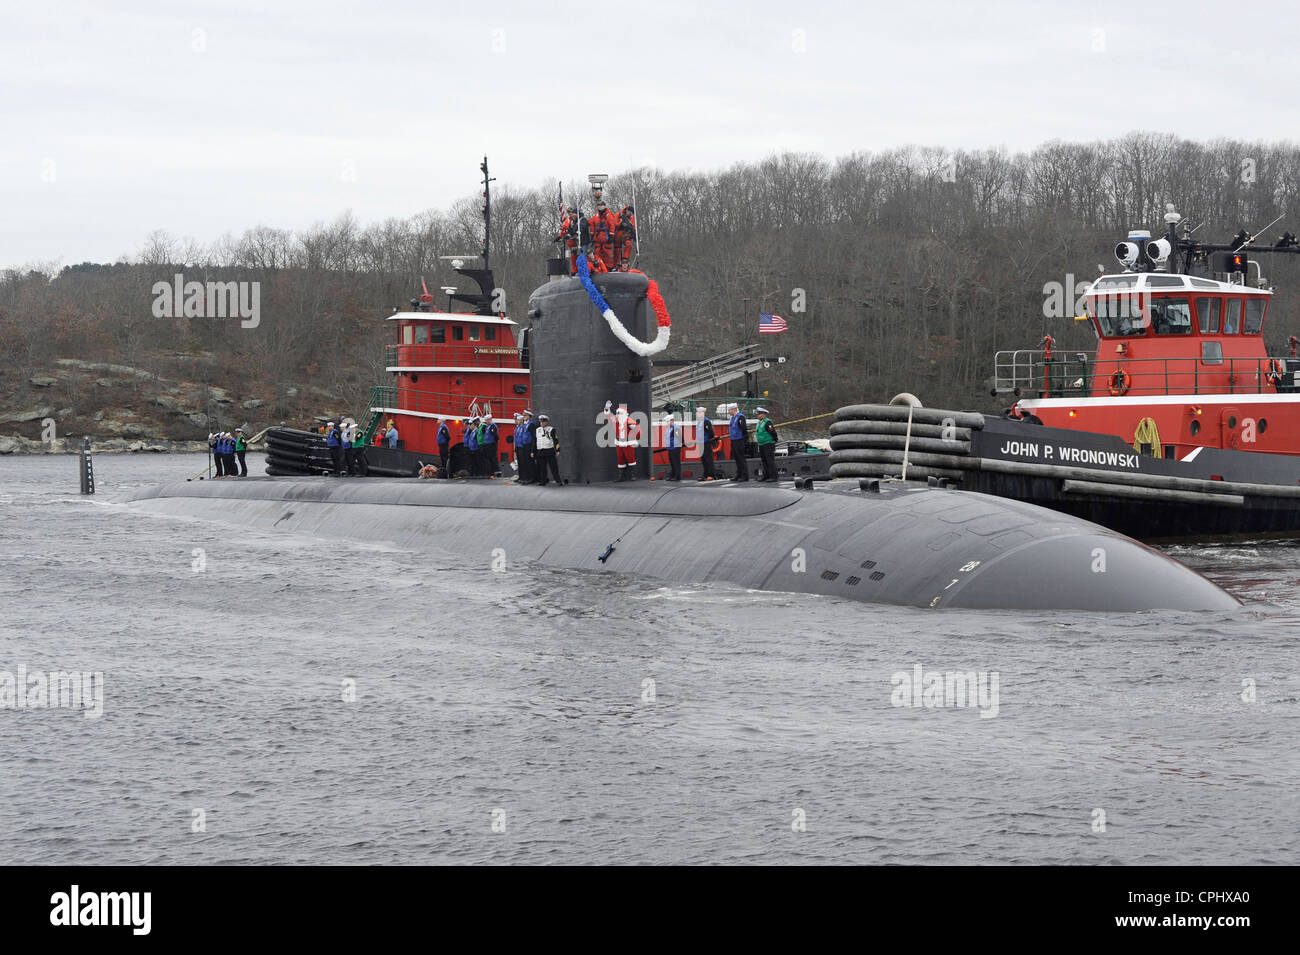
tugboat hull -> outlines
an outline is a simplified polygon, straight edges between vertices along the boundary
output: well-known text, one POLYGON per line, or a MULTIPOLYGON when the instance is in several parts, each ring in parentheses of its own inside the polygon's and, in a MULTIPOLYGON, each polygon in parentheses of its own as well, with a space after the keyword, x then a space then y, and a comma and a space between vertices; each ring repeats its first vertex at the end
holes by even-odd
MULTIPOLYGON (((1150 542, 1300 536, 1300 457, 1204 448, 1178 461, 1141 454, 1117 437, 1043 426, 1010 419, 927 408, 914 410, 913 435, 908 453, 910 480, 942 479, 959 488, 1040 505, 1102 525, 1132 537, 1150 542)), ((900 474, 906 438, 905 406, 859 405, 841 409, 832 428, 832 473, 842 477, 900 474)))

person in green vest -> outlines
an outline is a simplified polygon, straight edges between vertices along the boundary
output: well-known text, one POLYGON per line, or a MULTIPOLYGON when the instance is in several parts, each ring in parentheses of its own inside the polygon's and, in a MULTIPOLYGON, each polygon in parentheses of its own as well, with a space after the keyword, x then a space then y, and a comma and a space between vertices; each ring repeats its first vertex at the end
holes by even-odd
POLYGON ((778 482, 777 471, 775 461, 775 446, 777 439, 777 433, 774 425, 771 420, 767 409, 760 407, 755 410, 759 417, 756 429, 756 436, 763 474, 762 480, 766 482, 778 482))
POLYGON ((358 475, 364 477, 368 476, 368 466, 366 460, 366 445, 364 429, 360 427, 354 427, 353 442, 353 462, 358 475))
POLYGON ((235 434, 234 449, 238 459, 239 471, 238 477, 246 477, 248 473, 245 457, 248 444, 247 438, 243 429, 237 428, 235 434))

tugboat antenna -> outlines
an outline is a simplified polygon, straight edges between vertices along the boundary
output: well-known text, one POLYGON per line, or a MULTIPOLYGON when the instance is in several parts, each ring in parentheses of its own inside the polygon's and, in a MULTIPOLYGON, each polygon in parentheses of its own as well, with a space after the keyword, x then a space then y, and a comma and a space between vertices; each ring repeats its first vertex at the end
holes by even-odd
POLYGON ((490 251, 490 220, 491 214, 490 191, 490 182, 495 180, 489 176, 488 163, 486 154, 480 167, 483 177, 483 195, 484 201, 483 212, 485 228, 482 250, 483 266, 485 270, 490 269, 489 255, 490 251))
MULTIPOLYGON (((637 204, 636 199, 636 175, 633 171, 631 175, 632 206, 634 210, 637 204)), ((640 247, 640 229, 635 229, 634 234, 636 249, 636 263, 639 267, 640 247)))
POLYGON ((1262 229, 1256 232, 1248 233, 1246 239, 1242 241, 1238 247, 1229 251, 1236 252, 1241 251, 1241 249, 1253 242, 1258 235, 1266 231, 1279 221, 1285 217, 1285 212, 1273 220, 1262 229))

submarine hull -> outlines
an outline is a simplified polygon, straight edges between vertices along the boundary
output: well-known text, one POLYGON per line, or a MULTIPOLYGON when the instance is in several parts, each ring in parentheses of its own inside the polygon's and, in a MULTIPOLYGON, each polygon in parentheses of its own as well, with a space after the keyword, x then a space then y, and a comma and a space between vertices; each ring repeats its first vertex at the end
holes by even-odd
POLYGON ((1239 602, 1205 578, 1152 548, 1086 521, 1019 502, 937 488, 885 487, 879 494, 859 491, 855 482, 831 482, 813 491, 778 487, 611 485, 532 487, 449 481, 258 478, 235 482, 173 483, 140 488, 125 499, 150 512, 321 536, 392 543, 410 549, 459 556, 471 566, 536 564, 591 572, 630 574, 677 584, 724 583, 746 588, 817 594, 870 602, 929 608, 1050 609, 1095 611, 1230 610, 1239 602))

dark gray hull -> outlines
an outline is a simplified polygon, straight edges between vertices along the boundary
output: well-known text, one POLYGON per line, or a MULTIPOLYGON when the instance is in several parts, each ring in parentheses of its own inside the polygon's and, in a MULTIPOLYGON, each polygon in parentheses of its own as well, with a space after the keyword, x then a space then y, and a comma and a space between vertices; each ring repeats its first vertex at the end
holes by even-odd
MULTIPOLYGON (((1140 454, 1116 436, 1062 429, 972 413, 923 408, 914 410, 913 436, 908 446, 909 480, 946 479, 953 487, 1035 504, 1105 526, 1136 539, 1153 542, 1228 540, 1300 536, 1300 456, 1205 448, 1182 460, 1140 454)), ((870 477, 899 474, 904 455, 907 408, 902 406, 858 405, 840 409, 831 430, 831 473, 839 477, 870 477)))
POLYGON ((412 550, 453 554, 466 559, 466 572, 489 572, 495 559, 514 566, 531 563, 591 572, 630 574, 678 584, 725 583, 747 588, 817 594, 857 600, 929 608, 1077 609, 1091 611, 1230 610, 1238 601, 1201 576, 1155 550, 1097 525, 1022 503, 938 489, 887 487, 879 494, 859 490, 856 482, 836 481, 799 492, 786 486, 604 484, 533 487, 485 482, 312 478, 260 478, 236 482, 175 483, 138 489, 127 500, 151 512, 348 539, 389 542, 412 550))

